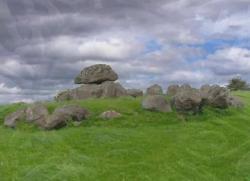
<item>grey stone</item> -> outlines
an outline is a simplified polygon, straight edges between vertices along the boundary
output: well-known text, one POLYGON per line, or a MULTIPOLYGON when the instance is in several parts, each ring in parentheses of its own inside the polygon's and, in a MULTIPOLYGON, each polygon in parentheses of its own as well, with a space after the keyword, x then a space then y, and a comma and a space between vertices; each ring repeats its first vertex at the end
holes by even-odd
POLYGON ((189 88, 185 88, 178 92, 174 97, 172 101, 173 101, 173 105, 178 112, 190 112, 195 113, 193 114, 200 112, 202 108, 202 99, 199 91, 195 89, 189 88))
POLYGON ((208 104, 212 106, 213 107, 220 108, 224 109, 229 107, 229 100, 228 102, 229 94, 229 90, 223 87, 217 86, 219 85, 215 85, 211 87, 208 93, 208 104))
POLYGON ((206 85, 202 85, 200 89, 201 97, 205 100, 207 101, 209 96, 209 92, 211 88, 211 86, 207 84, 206 85))
POLYGON ((88 115, 89 114, 87 110, 79 106, 75 105, 69 105, 59 108, 57 108, 52 115, 50 115, 46 121, 45 129, 49 129, 48 130, 52 129, 56 129, 60 128, 64 126, 69 122, 71 121, 74 122, 80 122, 84 120, 85 120, 88 115))
POLYGON ((167 94, 167 95, 172 97, 176 95, 180 89, 180 86, 178 85, 171 85, 168 87, 167 94))
POLYGON ((121 86, 121 84, 110 81, 106 81, 101 84, 84 84, 81 86, 77 88, 70 90, 67 91, 67 96, 65 96, 65 93, 59 93, 55 98, 56 101, 78 100, 82 100, 90 98, 94 98, 109 97, 111 98, 125 96, 127 95, 126 89, 121 86))
MULTIPOLYGON (((102 97, 103 93, 103 91, 100 85, 98 84, 85 84, 77 88, 73 89, 69 91, 69 96, 67 97, 71 98, 68 100, 82 100, 90 98, 98 98, 102 97)), ((61 98, 60 96, 58 100, 63 100, 62 96, 61 98)))
POLYGON ((165 97, 161 95, 149 95, 145 97, 142 102, 142 107, 147 110, 153 111, 166 112, 171 112, 172 110, 170 105, 167 101, 165 97))
POLYGON ((147 88, 146 93, 146 95, 162 95, 163 93, 162 89, 160 85, 155 84, 147 88))
POLYGON ((100 117, 103 119, 112 119, 116 118, 121 117, 121 114, 120 113, 113 110, 109 110, 111 111, 106 111, 101 114, 100 117))
POLYGON ((229 96, 228 101, 229 106, 236 108, 243 108, 244 107, 244 103, 238 98, 234 96, 229 96))
POLYGON ((21 109, 6 116, 4 121, 4 125, 8 127, 15 128, 16 126, 16 124, 17 122, 25 119, 25 109, 21 109))
POLYGON ((127 89, 127 95, 134 97, 139 97, 143 96, 143 91, 139 89, 127 89))
POLYGON ((89 113, 86 109, 81 107, 77 105, 67 105, 56 109, 54 112, 54 113, 65 114, 69 115, 72 119, 72 120, 77 121, 81 121, 85 119, 89 114, 89 113))
POLYGON ((114 81, 118 79, 118 75, 114 72, 110 66, 105 64, 97 64, 95 65, 94 65, 84 68, 81 72, 75 79, 75 83, 78 84, 90 84, 94 83, 99 84, 105 81, 114 81))
POLYGON ((64 101, 71 100, 72 99, 71 92, 70 90, 65 90, 67 91, 60 92, 54 99, 57 101, 64 101))
POLYGON ((63 127, 66 126, 67 122, 70 121, 71 117, 68 114, 54 113, 48 117, 46 121, 47 121, 45 127, 44 125, 44 129, 50 130, 54 129, 58 129, 63 127))
POLYGON ((105 81, 107 82, 103 82, 100 86, 101 86, 101 90, 103 91, 101 97, 108 97, 112 98, 115 97, 119 97, 126 96, 127 94, 127 92, 125 88, 123 88, 123 86, 119 83, 115 83, 111 81, 105 81))
POLYGON ((44 127, 46 123, 46 120, 49 114, 48 110, 43 104, 39 103, 36 103, 30 106, 26 109, 26 121, 31 122, 29 123, 33 123, 40 127, 44 127))
POLYGON ((180 86, 180 90, 188 90, 193 88, 188 84, 184 84, 180 86))

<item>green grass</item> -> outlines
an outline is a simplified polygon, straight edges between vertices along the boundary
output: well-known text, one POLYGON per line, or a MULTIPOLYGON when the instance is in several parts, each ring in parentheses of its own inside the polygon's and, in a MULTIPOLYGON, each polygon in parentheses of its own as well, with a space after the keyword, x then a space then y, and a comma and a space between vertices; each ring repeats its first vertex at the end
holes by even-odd
MULTIPOLYGON (((18 180, 31 181, 45 181, 53 180, 64 181, 73 180, 100 181, 104 180, 111 181, 145 181, 149 180, 156 181, 235 181, 250 181, 250 92, 235 92, 245 101, 246 107, 241 110, 234 109, 222 110, 207 108, 200 115, 184 117, 174 113, 155 113, 142 110, 140 104, 141 100, 128 98, 92 100, 73 102, 89 109, 91 114, 87 122, 78 127, 70 125, 60 130, 52 131, 42 131, 31 125, 21 124, 15 130, 2 127, 3 118, 7 114, 25 106, 21 104, 6 105, 0 107, 0 181, 18 180), (110 109, 117 110, 124 115, 120 118, 109 121, 100 120, 98 116, 101 112, 110 109)), ((48 106, 51 113, 57 106, 70 103, 60 103, 50 102, 48 106)))

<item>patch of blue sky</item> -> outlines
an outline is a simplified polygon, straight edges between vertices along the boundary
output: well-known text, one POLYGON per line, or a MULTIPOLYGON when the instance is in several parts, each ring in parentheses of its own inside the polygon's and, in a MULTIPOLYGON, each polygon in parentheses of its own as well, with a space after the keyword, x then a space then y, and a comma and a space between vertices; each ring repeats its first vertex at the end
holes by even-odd
POLYGON ((151 53, 153 52, 162 50, 163 46, 163 45, 158 42, 158 41, 154 39, 149 39, 151 40, 147 40, 145 43, 144 53, 146 54, 147 53, 151 53))
MULTIPOLYGON (((207 56, 212 54, 216 52, 217 50, 230 47, 237 47, 250 49, 250 39, 210 39, 212 40, 208 40, 201 44, 175 44, 176 47, 187 47, 200 48, 205 51, 203 55, 196 56, 192 56, 186 57, 186 61, 190 63, 191 63, 204 60, 208 57, 207 56)), ((144 39, 140 38, 140 42, 141 40, 144 44, 144 50, 142 53, 142 55, 155 52, 160 51, 164 48, 164 45, 163 45, 155 39, 144 39)))
POLYGON ((203 48, 206 52, 210 54, 215 52, 216 50, 229 47, 236 47, 245 48, 249 49, 250 47, 250 39, 212 39, 200 44, 177 44, 176 46, 182 47, 182 46, 198 48, 203 48))
POLYGON ((225 48, 230 47, 236 47, 245 48, 249 49, 250 47, 250 39, 232 39, 228 40, 218 39, 213 39, 215 40, 210 40, 206 42, 205 43, 200 45, 208 54, 211 54, 215 52, 216 50, 225 48))
POLYGON ((175 46, 182 47, 186 47, 201 48, 205 51, 204 55, 200 57, 200 56, 187 57, 186 61, 187 60, 189 62, 193 62, 205 60, 207 56, 212 54, 216 52, 217 50, 230 47, 236 47, 250 49, 250 39, 227 39, 229 40, 221 39, 212 39, 200 44, 178 44, 175 46))

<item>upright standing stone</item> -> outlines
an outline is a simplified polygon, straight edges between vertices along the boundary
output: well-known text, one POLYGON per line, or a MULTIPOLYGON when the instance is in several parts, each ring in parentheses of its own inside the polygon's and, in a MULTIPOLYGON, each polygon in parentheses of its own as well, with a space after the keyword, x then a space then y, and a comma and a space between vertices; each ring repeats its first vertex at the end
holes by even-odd
POLYGON ((218 86, 219 85, 215 85, 211 87, 208 93, 208 103, 212 106, 217 108, 221 108, 224 109, 229 107, 230 106, 229 103, 228 99, 230 95, 228 90, 226 88, 218 86))
POLYGON ((172 96, 171 97, 176 95, 180 89, 180 86, 178 85, 171 85, 168 87, 167 94, 168 96, 172 96))
POLYGON ((174 97, 172 101, 173 105, 177 111, 182 112, 187 112, 198 113, 201 109, 203 105, 202 104, 202 99, 199 91, 195 89, 190 88, 187 88, 180 90, 174 97))
POLYGON ((142 107, 147 110, 153 111, 166 112, 171 112, 172 110, 170 105, 167 101, 163 95, 148 95, 150 96, 146 96, 143 100, 142 103, 142 107))
POLYGON ((161 86, 160 86, 156 84, 153 85, 147 88, 146 93, 148 95, 162 95, 163 93, 161 86))
POLYGON ((211 86, 207 84, 203 85, 202 85, 200 89, 201 95, 203 99, 207 100, 209 96, 209 92, 211 88, 211 86))

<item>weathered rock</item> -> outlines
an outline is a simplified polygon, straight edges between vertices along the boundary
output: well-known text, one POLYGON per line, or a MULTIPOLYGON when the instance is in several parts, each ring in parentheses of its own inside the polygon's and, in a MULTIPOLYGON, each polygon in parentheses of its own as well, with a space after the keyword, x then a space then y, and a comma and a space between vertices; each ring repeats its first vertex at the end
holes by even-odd
POLYGON ((84 68, 81 72, 75 79, 75 83, 78 84, 90 84, 94 83, 99 84, 105 81, 114 81, 118 79, 118 75, 114 72, 110 66, 105 64, 97 64, 95 65, 94 65, 84 68))
MULTIPOLYGON (((100 85, 96 84, 85 84, 77 88, 73 89, 69 91, 69 95, 66 100, 82 100, 90 98, 98 98, 102 97, 103 91, 100 85)), ((57 96, 57 100, 62 101, 63 99, 64 98, 59 96, 61 95, 57 96)))
POLYGON ((212 85, 208 93, 208 104, 212 106, 217 108, 221 108, 224 109, 229 107, 229 102, 228 100, 229 96, 229 92, 226 88, 218 86, 219 85, 214 85, 213 87, 212 85))
POLYGON ((50 115, 46 121, 45 129, 49 129, 47 130, 53 129, 57 129, 62 127, 66 125, 68 122, 73 121, 79 122, 85 120, 88 114, 88 111, 85 109, 79 106, 75 105, 68 105, 70 106, 65 106, 61 108, 57 108, 52 115, 50 115))
POLYGON ((167 95, 172 97, 176 95, 180 89, 180 86, 178 85, 171 85, 168 87, 167 94, 167 95))
POLYGON ((121 117, 121 114, 113 110, 109 110, 111 111, 106 111, 101 114, 100 117, 104 119, 112 119, 116 118, 121 117))
POLYGON ((48 110, 44 105, 40 103, 37 103, 32 105, 26 109, 26 121, 27 121, 31 123, 33 123, 39 126, 40 127, 44 127, 46 123, 46 120, 49 114, 48 110))
POLYGON ((19 110, 6 116, 4 121, 4 125, 8 127, 15 128, 16 126, 16 124, 17 122, 25 119, 25 109, 20 109, 22 110, 19 110))
POLYGON ((71 117, 67 114, 54 113, 48 117, 46 121, 47 121, 45 127, 43 128, 49 130, 54 129, 58 129, 62 127, 66 126, 67 122, 70 121, 71 117))
POLYGON ((143 96, 143 91, 139 89, 127 89, 127 95, 134 97, 139 97, 143 96))
POLYGON ((55 98, 56 101, 64 101, 71 100, 72 99, 71 95, 71 91, 69 90, 65 90, 67 91, 60 92, 55 98))
POLYGON ((57 108, 54 112, 54 113, 65 114, 69 115, 72 119, 74 121, 81 121, 85 119, 89 114, 89 113, 86 109, 81 107, 77 105, 66 105, 68 106, 64 106, 60 108, 57 108))
POLYGON ((228 102, 229 106, 231 106, 237 108, 243 108, 244 107, 244 103, 238 98, 233 96, 229 96, 228 98, 228 102))
POLYGON ((202 108, 202 99, 199 91, 195 89, 190 88, 187 88, 180 90, 174 97, 172 101, 173 101, 173 105, 177 111, 182 112, 190 112, 195 113, 193 114, 200 112, 202 108))
POLYGON ((156 84, 153 85, 147 88, 146 93, 148 95, 162 95, 163 93, 161 86, 160 86, 156 84))
POLYGON ((123 86, 119 83, 115 83, 111 81, 105 81, 107 82, 103 82, 100 86, 101 86, 102 93, 101 97, 111 97, 109 98, 117 97, 126 96, 127 94, 126 89, 122 87, 123 86))
POLYGON ((221 87, 218 85, 208 86, 210 85, 203 85, 200 89, 201 95, 204 103, 213 107, 220 108, 224 109, 229 107, 230 106, 238 108, 242 108, 244 105, 239 99, 233 96, 231 96, 229 90, 223 87, 221 87))
POLYGON ((193 88, 188 84, 184 84, 180 86, 180 90, 188 90, 193 88))
POLYGON ((147 96, 143 99, 142 106, 144 109, 152 111, 167 112, 171 112, 172 110, 170 105, 167 101, 164 96, 160 95, 149 95, 147 96))
POLYGON ((55 98, 56 101, 76 100, 82 100, 90 98, 110 97, 111 98, 116 97, 127 96, 126 89, 125 89, 118 83, 116 83, 111 81, 107 81, 100 84, 85 84, 75 89, 69 90, 65 93, 59 93, 55 98), (67 94, 67 96, 64 95, 67 94))
POLYGON ((211 88, 211 86, 207 84, 206 85, 202 85, 200 89, 201 96, 204 100, 208 101, 207 100, 209 96, 209 92, 211 88))

